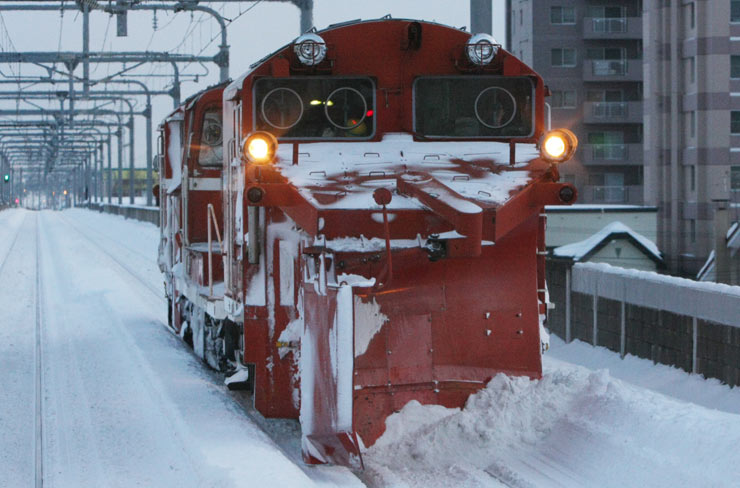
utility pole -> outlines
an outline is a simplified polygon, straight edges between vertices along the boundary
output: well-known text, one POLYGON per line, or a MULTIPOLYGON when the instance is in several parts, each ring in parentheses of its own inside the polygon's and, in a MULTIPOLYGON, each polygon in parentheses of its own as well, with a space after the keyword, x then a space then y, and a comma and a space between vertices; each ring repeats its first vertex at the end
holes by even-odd
POLYGON ((483 33, 492 34, 492 0, 470 0, 471 32, 472 34, 483 33))

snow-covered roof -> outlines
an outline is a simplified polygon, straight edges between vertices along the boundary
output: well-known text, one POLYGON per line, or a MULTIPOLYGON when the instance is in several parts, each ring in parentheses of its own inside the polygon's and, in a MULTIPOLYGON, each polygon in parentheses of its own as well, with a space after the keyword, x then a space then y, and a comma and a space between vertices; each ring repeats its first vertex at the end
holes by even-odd
POLYGON ((574 204, 566 206, 558 205, 549 205, 545 207, 546 212, 572 213, 583 212, 598 212, 602 213, 621 212, 652 212, 657 213, 657 207, 651 206, 632 205, 620 204, 574 204))
POLYGON ((731 255, 735 255, 740 247, 740 222, 734 222, 728 230, 726 235, 727 245, 731 250, 731 255))
MULTIPOLYGON (((716 273, 714 273, 716 266, 716 259, 715 250, 712 250, 704 264, 698 273, 696 279, 700 281, 716 281, 716 273)), ((730 255, 734 257, 740 248, 740 222, 734 222, 727 231, 726 236, 727 246, 730 251, 730 255)))
MULTIPOLYGON (((410 134, 393 133, 386 134, 381 142, 323 142, 300 144, 298 151, 298 164, 293 164, 293 143, 282 144, 278 149, 276 167, 297 188, 304 198, 318 208, 347 209, 365 209, 378 207, 373 198, 373 189, 380 187, 395 188, 397 177, 403 173, 422 173, 430 176, 454 192, 471 201, 457 199, 453 202, 448 195, 440 194, 439 199, 446 198, 452 207, 462 202, 480 212, 473 200, 485 205, 501 205, 509 199, 513 191, 528 184, 532 178, 526 166, 540 155, 534 144, 516 144, 516 165, 509 166, 510 148, 508 143, 487 142, 417 142, 410 134)), ((420 208, 422 204, 414 198, 395 194, 388 210, 420 208)))
POLYGON ((697 274, 697 281, 715 281, 715 276, 713 272, 715 268, 715 260, 716 258, 714 249, 712 250, 709 255, 705 263, 697 274))
POLYGON ((559 257, 567 257, 577 261, 582 259, 599 248, 603 243, 608 242, 613 238, 615 234, 621 234, 636 243, 638 248, 642 248, 643 251, 650 255, 657 261, 662 261, 662 256, 656 244, 646 237, 636 232, 626 225, 618 221, 610 223, 587 239, 558 247, 553 250, 553 255, 559 257))

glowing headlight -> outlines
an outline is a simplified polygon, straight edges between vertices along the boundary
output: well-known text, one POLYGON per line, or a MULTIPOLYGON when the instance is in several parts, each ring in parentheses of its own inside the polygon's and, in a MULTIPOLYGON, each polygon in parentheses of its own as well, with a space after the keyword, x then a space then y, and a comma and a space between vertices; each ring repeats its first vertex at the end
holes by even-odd
POLYGON ((557 129, 549 132, 544 135, 540 142, 540 149, 541 157, 549 162, 560 163, 571 159, 575 152, 578 144, 577 138, 570 130, 564 129, 557 129))
POLYGON ((251 134, 243 141, 243 153, 249 162, 256 164, 267 164, 273 161, 277 149, 278 143, 275 137, 270 133, 262 131, 258 131, 251 134))
POLYGON ((324 40, 316 34, 312 33, 307 33, 297 38, 294 44, 294 52, 301 63, 307 66, 313 66, 319 64, 325 58, 327 50, 324 40))
POLYGON ((497 54, 499 50, 500 46, 490 34, 480 33, 472 36, 468 41, 466 45, 466 54, 471 63, 481 66, 490 64, 497 54))

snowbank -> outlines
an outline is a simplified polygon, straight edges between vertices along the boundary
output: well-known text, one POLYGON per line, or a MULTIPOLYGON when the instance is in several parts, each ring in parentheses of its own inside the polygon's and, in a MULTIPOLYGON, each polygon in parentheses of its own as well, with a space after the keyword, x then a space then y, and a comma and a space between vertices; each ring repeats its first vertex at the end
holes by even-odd
POLYGON ((552 359, 541 381, 497 375, 486 388, 470 398, 462 410, 410 403, 387 420, 387 431, 365 455, 370 477, 395 486, 520 486, 526 487, 577 486, 730 486, 740 473, 740 455, 734 447, 740 439, 740 420, 738 416, 683 403, 631 386, 613 378, 604 370, 594 372, 552 359))

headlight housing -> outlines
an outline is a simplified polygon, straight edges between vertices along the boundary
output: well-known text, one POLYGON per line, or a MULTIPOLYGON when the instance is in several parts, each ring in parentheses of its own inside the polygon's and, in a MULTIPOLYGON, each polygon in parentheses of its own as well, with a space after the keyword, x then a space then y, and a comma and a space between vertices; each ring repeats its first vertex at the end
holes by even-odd
POLYGON ((271 133, 263 131, 257 131, 245 138, 242 145, 242 152, 244 156, 250 163, 262 165, 271 163, 274 160, 278 145, 277 139, 271 133))
POLYGON ((313 33, 308 33, 302 35, 296 39, 293 50, 301 63, 307 66, 313 66, 317 65, 323 61, 326 55, 327 49, 325 41, 318 35, 313 33))
POLYGON ((556 129, 546 133, 540 140, 540 153, 542 158, 553 163, 562 163, 572 158, 578 146, 578 140, 574 133, 567 129, 556 129))
POLYGON ((498 53, 500 46, 491 35, 484 33, 480 33, 472 36, 466 44, 466 53, 469 60, 472 63, 479 66, 484 66, 490 64, 498 53))

